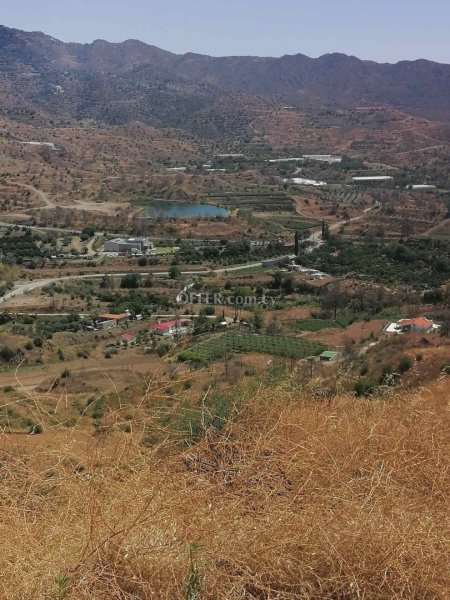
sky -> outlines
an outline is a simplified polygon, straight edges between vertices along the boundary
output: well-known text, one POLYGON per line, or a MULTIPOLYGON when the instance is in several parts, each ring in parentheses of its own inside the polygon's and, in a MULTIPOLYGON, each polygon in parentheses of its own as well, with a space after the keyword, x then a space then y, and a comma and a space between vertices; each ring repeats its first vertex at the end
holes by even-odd
POLYGON ((91 42, 97 38, 117 42, 132 38, 178 53, 195 52, 217 56, 237 55, 277 56, 300 53, 315 57, 331 52, 340 52, 380 62, 393 62, 423 58, 450 64, 450 0, 182 0, 0 0, 0 24, 28 31, 41 31, 64 41, 91 42))

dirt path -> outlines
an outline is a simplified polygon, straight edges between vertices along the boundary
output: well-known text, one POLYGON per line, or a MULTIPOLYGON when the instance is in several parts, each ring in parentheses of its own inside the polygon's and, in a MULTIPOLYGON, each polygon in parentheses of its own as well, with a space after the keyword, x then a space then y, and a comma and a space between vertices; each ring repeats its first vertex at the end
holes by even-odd
POLYGON ((116 355, 112 355, 110 359, 96 356, 89 359, 76 359, 47 365, 27 367, 23 366, 14 371, 0 373, 0 387, 11 386, 18 389, 31 390, 48 381, 50 388, 52 381, 59 377, 64 370, 68 370, 71 375, 82 374, 98 374, 99 381, 110 382, 109 374, 116 377, 119 371, 124 371, 129 375, 137 374, 141 375, 151 371, 165 371, 165 365, 161 360, 145 355, 131 355, 129 350, 122 350, 116 355))
POLYGON ((450 223, 450 218, 442 221, 428 230, 422 234, 422 237, 427 237, 433 234, 446 227, 446 225, 450 223))
POLYGON ((424 152, 430 150, 437 149, 441 148, 447 144, 443 141, 442 143, 438 145, 430 146, 424 148, 416 149, 394 153, 393 152, 393 156, 398 156, 407 155, 411 154, 424 152))
POLYGON ((21 187, 35 193, 44 204, 48 208, 55 208, 56 204, 51 200, 46 193, 28 184, 26 184, 9 180, 6 180, 5 184, 21 187))
POLYGON ((69 206, 65 206, 65 208, 73 209, 78 210, 84 210, 90 212, 98 212, 106 214, 110 216, 114 216, 118 210, 131 206, 131 205, 127 203, 107 202, 100 204, 95 202, 83 201, 75 201, 75 204, 69 206))
POLYGON ((21 187, 30 191, 37 195, 44 204, 46 208, 54 208, 58 207, 79 210, 84 210, 90 212, 100 212, 112 216, 119 210, 129 205, 124 203, 110 202, 102 204, 90 201, 77 201, 72 205, 69 206, 56 204, 53 200, 50 199, 47 193, 33 186, 16 181, 6 180, 5 184, 14 186, 21 187))

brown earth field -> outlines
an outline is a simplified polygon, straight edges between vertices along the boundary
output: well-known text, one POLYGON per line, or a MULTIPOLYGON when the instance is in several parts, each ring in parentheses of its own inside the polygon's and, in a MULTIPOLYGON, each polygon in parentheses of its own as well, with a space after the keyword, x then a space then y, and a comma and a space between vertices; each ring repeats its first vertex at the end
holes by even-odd
POLYGON ((316 332, 305 332, 302 336, 310 339, 324 342, 324 343, 334 347, 341 346, 346 338, 349 338, 357 342, 370 336, 379 336, 382 332, 387 322, 386 320, 374 320, 372 321, 355 322, 345 328, 336 328, 326 329, 316 332))

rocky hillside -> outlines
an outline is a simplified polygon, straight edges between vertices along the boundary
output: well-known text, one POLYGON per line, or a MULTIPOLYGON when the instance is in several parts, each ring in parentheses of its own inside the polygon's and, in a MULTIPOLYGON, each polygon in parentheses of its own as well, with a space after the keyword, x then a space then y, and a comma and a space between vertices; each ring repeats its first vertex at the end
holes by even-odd
MULTIPOLYGON (((155 125, 188 126, 205 113, 211 119, 211 106, 221 107, 224 97, 234 102, 236 114, 245 113, 245 107, 252 103, 287 104, 296 106, 349 107, 378 103, 395 107, 408 113, 450 121, 450 66, 422 60, 392 64, 379 64, 340 54, 325 55, 315 60, 301 54, 277 58, 241 57, 213 57, 195 54, 177 55, 135 40, 129 40, 119 44, 98 40, 90 44, 65 43, 38 32, 29 33, 0 26, 0 83, 2 91, 0 109, 5 115, 15 118, 31 118, 38 112, 56 120, 88 118, 117 124, 136 118, 155 125)), ((221 117, 218 107, 215 117, 221 117)))

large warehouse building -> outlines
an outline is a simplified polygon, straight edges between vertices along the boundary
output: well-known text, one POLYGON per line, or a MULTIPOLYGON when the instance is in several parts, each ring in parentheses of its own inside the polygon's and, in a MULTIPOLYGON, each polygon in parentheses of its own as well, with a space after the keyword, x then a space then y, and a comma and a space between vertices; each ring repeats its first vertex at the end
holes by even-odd
POLYGON ((116 238, 105 242, 104 249, 105 252, 124 252, 137 253, 135 252, 143 253, 148 246, 148 242, 146 238, 116 238))

